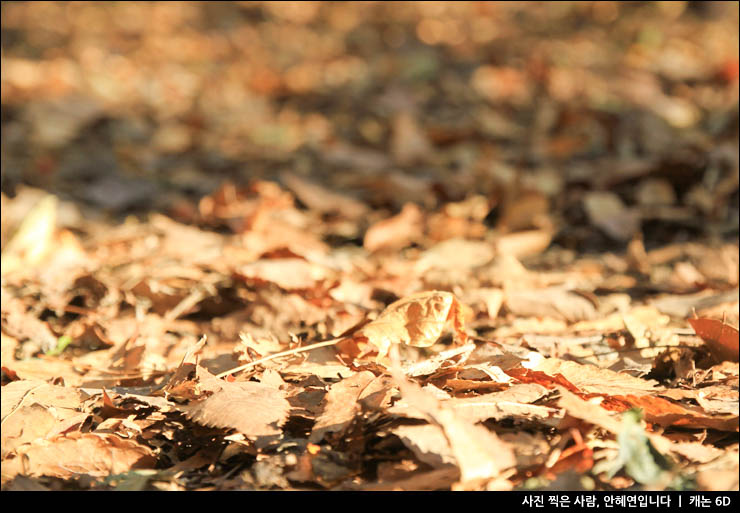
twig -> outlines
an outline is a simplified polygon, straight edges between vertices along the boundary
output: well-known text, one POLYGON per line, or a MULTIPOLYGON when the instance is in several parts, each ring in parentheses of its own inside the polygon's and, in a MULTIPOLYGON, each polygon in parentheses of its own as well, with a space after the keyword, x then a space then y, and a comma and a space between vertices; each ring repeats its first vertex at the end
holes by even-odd
POLYGON ((584 358, 590 358, 596 356, 602 356, 610 354, 620 353, 627 352, 633 352, 651 349, 656 348, 683 348, 696 349, 702 346, 696 345, 697 346, 686 344, 658 344, 640 348, 638 347, 628 348, 621 348, 603 352, 599 353, 592 353, 583 357, 584 358))
POLYGON ((277 353, 272 354, 221 373, 216 376, 218 379, 226 376, 255 366, 264 362, 278 358, 312 350, 320 347, 324 347, 334 345, 339 342, 348 338, 349 337, 341 337, 332 339, 308 345, 277 353))

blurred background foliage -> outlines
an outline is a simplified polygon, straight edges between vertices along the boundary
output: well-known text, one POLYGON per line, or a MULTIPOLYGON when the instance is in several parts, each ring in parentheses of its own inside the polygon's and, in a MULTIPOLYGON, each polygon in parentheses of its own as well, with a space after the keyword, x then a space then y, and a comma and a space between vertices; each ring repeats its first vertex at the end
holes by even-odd
MULTIPOLYGON (((664 242, 703 235, 736 236, 738 205, 738 4, 733 2, 2 2, 2 189, 4 201, 24 185, 45 189, 90 210, 116 215, 157 210, 192 221, 194 203, 226 181, 277 180, 286 170, 394 213, 410 200, 430 210, 477 195, 485 198, 486 222, 500 223, 503 215, 511 231, 526 227, 507 214, 507 204, 531 200, 535 211, 559 216, 558 226, 577 226, 594 217, 586 192, 607 190, 626 206, 661 208, 660 213, 641 216, 646 241, 664 242)), ((624 245, 635 230, 621 226, 606 234, 624 245)), ((588 241, 566 230, 555 241, 573 247, 588 241)))

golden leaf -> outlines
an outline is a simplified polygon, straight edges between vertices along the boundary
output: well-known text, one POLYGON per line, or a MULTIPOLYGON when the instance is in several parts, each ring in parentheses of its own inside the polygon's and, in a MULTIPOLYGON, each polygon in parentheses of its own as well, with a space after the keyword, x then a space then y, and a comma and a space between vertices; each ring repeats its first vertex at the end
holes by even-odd
POLYGON ((393 343, 401 343, 418 347, 427 347, 433 345, 440 337, 448 321, 452 322, 456 335, 463 344, 467 340, 463 328, 463 306, 452 293, 441 291, 427 291, 410 295, 391 304, 373 321, 362 328, 355 336, 366 338, 378 351, 378 360, 384 357, 393 343))

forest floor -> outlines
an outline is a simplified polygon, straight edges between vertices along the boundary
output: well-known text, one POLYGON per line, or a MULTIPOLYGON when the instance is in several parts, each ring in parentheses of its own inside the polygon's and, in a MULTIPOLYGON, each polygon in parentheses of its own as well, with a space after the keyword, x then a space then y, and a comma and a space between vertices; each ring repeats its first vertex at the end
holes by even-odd
POLYGON ((2 490, 738 490, 738 4, 734 2, 559 2, 551 3, 387 2, 2 2, 2 490))

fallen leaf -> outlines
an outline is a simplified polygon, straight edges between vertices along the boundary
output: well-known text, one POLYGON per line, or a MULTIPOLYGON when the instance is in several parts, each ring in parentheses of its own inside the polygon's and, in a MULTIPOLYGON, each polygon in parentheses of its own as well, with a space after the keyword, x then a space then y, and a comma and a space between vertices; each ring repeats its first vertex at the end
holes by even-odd
POLYGON ((463 342, 467 339, 463 329, 463 307, 452 293, 440 291, 428 291, 410 295, 391 304, 373 321, 366 325, 354 335, 354 338, 363 337, 376 348, 378 361, 387 354, 391 345, 395 343, 401 343, 418 347, 427 347, 433 345, 438 339, 448 321, 452 322, 456 335, 463 342))
POLYGON ((150 449, 133 441, 121 438, 117 435, 73 432, 50 440, 41 440, 19 447, 13 457, 3 460, 2 475, 3 482, 19 474, 31 476, 50 476, 68 479, 82 474, 98 477, 121 473, 138 468, 153 468, 156 460, 150 449))
POLYGON ((450 447, 444 431, 439 426, 431 424, 424 425, 399 426, 392 430, 392 433, 399 437, 406 447, 410 449, 420 461, 429 465, 435 468, 441 468, 451 465, 455 465, 457 461, 450 447))
POLYGON ((369 227, 364 236, 363 246, 369 251, 374 252, 383 249, 400 249, 417 240, 422 235, 422 213, 420 208, 416 205, 412 203, 406 203, 399 214, 380 221, 369 227))
POLYGON ((558 410, 550 407, 531 404, 548 395, 550 391, 544 386, 534 383, 513 385, 502 391, 489 393, 475 397, 457 398, 451 399, 442 403, 454 409, 457 415, 461 418, 474 423, 490 419, 501 420, 509 418, 519 422, 541 422, 547 425, 557 425, 562 416, 558 410))
POLYGON ((705 318, 687 319, 697 334, 702 338, 709 348, 711 353, 720 361, 730 360, 728 361, 738 362, 739 344, 739 334, 738 329, 719 320, 705 318))
POLYGON ((529 317, 548 317, 573 322, 592 319, 597 316, 597 308, 591 300, 576 292, 559 288, 549 288, 551 289, 528 290, 515 290, 507 291, 504 303, 508 309, 518 316, 529 317))
POLYGON ((403 366, 404 373, 410 377, 428 376, 433 374, 446 364, 453 362, 457 365, 465 361, 475 348, 475 344, 470 344, 465 346, 443 351, 432 357, 420 361, 407 364, 403 366))
POLYGON ((551 376, 561 375, 583 393, 589 393, 609 395, 630 395, 640 396, 658 392, 662 389, 655 380, 648 380, 631 376, 627 374, 616 372, 591 365, 562 360, 557 358, 543 358, 533 369, 551 376))
POLYGON ((292 173, 285 172, 280 175, 282 182, 290 189, 303 204, 310 208, 322 213, 333 212, 338 213, 347 218, 355 219, 367 214, 368 210, 367 206, 362 202, 345 194, 332 191, 322 186, 304 179, 292 173))
POLYGON ((636 210, 626 207, 618 195, 612 192, 602 191, 595 191, 585 194, 583 201, 583 205, 591 223, 615 239, 627 242, 640 230, 640 216, 636 210))
POLYGON ((263 282, 274 283, 284 290, 294 290, 311 289, 330 276, 329 270, 323 267, 305 260, 296 258, 285 258, 281 259, 263 259, 243 266, 238 269, 237 274, 247 279, 263 282))
POLYGON ((615 399, 622 400, 633 406, 642 410, 647 421, 665 427, 672 426, 699 429, 714 429, 724 431, 738 431, 739 422, 738 415, 708 415, 700 408, 675 403, 663 398, 646 395, 640 396, 629 395, 625 396, 613 395, 615 399))
MULTIPOLYGON (((558 406, 564 409, 567 415, 564 421, 568 423, 568 416, 576 418, 600 427, 616 435, 622 431, 622 420, 619 415, 600 406, 605 400, 601 397, 594 397, 586 400, 571 392, 562 387, 558 387, 560 395, 558 399, 558 406)), ((673 444, 670 440, 663 436, 653 433, 646 433, 647 436, 654 447, 663 454, 669 453, 673 444)))
POLYGON ((76 389, 48 384, 42 381, 24 381, 11 382, 3 387, 2 415, 2 452, 4 457, 19 446, 37 439, 58 434, 57 429, 61 428, 69 418, 80 418, 81 394, 76 389))
POLYGON ((726 303, 737 302, 740 298, 740 292, 736 289, 734 290, 715 294, 703 292, 697 294, 685 295, 667 295, 651 301, 651 304, 661 312, 667 315, 684 318, 690 315, 693 309, 699 311, 726 303))
POLYGON ((397 367, 392 374, 400 389, 402 397, 412 406, 421 412, 435 425, 442 429, 455 459, 460 470, 460 483, 463 487, 493 480, 501 476, 502 472, 515 465, 516 459, 511 446, 499 439, 497 435, 481 425, 471 423, 458 417, 453 409, 446 406, 431 394, 406 379, 397 367))
POLYGON ((212 394, 203 399, 186 405, 178 405, 177 409, 196 422, 208 426, 235 429, 249 438, 281 434, 280 428, 287 419, 290 406, 280 390, 260 383, 252 382, 228 382, 217 378, 199 365, 196 370, 199 388, 202 392, 212 394))
POLYGON ((27 308, 21 300, 12 297, 3 290, 2 297, 2 305, 3 331, 8 334, 16 338, 21 342, 29 339, 38 345, 42 351, 50 350, 56 346, 58 339, 49 327, 48 323, 40 320, 34 315, 27 311, 27 308))
POLYGON ((313 443, 318 443, 329 433, 336 433, 341 435, 350 424, 360 409, 358 399, 365 388, 375 379, 375 375, 368 371, 363 371, 332 385, 325 398, 325 405, 312 430, 309 440, 313 443))
POLYGON ((715 460, 725 454, 723 450, 713 446, 695 442, 682 442, 674 444, 673 453, 682 456, 692 462, 705 463, 715 460))
POLYGON ((430 269, 450 270, 455 269, 469 269, 484 265, 493 259, 496 249, 488 242, 455 238, 438 243, 422 253, 416 264, 417 272, 424 272, 430 269))
POLYGON ((537 229, 505 234, 498 238, 496 242, 496 250, 501 255, 509 255, 515 257, 525 257, 539 254, 548 248, 552 240, 553 235, 551 230, 543 229, 537 229))
POLYGON ((37 203, 25 217, 11 239, 7 243, 2 251, 2 275, 21 270, 35 267, 48 257, 53 247, 54 237, 57 226, 57 217, 58 199, 52 195, 48 195, 37 203))
POLYGON ((80 407, 81 393, 75 388, 54 385, 38 380, 20 380, 8 384, 2 387, 2 418, 4 423, 7 416, 11 415, 14 410, 22 406, 37 403, 45 407, 74 409, 80 407))
POLYGON ((720 492, 725 492, 729 490, 737 491, 739 487, 738 456, 737 450, 732 454, 727 454, 725 458, 720 458, 726 461, 723 466, 725 468, 703 470, 698 473, 697 478, 697 482, 701 490, 720 492))
POLYGON ((8 418, 8 423, 3 416, 2 435, 2 457, 5 458, 18 447, 26 443, 30 443, 37 439, 45 437, 53 428, 57 422, 55 415, 48 409, 38 404, 33 403, 28 406, 24 406, 14 411, 14 415, 8 418))
POLYGON ((484 312, 488 318, 493 319, 497 317, 503 303, 504 297, 504 293, 501 289, 495 288, 480 288, 467 291, 462 295, 461 300, 472 308, 477 312, 484 312))
POLYGON ((511 194, 504 203, 501 215, 496 226, 501 230, 507 232, 516 232, 530 229, 543 227, 542 223, 548 222, 549 200, 545 195, 537 191, 531 191, 511 194))

